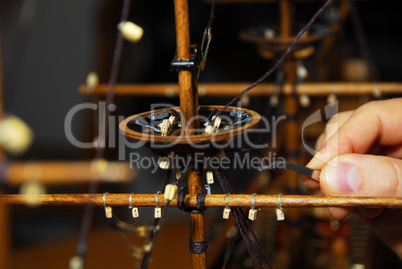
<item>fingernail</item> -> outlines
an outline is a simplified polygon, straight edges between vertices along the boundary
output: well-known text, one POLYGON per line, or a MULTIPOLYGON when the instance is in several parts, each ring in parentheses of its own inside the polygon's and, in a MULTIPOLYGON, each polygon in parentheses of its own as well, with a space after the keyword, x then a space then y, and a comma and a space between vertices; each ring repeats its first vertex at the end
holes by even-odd
POLYGON ((350 163, 339 163, 336 167, 329 165, 326 172, 326 180, 329 188, 333 191, 342 194, 354 194, 358 190, 361 180, 358 170, 357 166, 350 163))

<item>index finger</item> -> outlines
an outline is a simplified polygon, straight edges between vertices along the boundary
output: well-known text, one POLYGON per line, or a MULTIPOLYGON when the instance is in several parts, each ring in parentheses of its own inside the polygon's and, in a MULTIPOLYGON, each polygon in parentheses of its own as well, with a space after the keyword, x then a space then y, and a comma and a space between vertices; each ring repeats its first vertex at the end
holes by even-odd
POLYGON ((350 153, 368 153, 371 148, 375 145, 388 146, 402 145, 402 119, 401 115, 402 109, 402 98, 383 101, 376 101, 368 103, 358 108, 346 122, 339 128, 338 132, 334 134, 326 141, 308 164, 306 165, 313 169, 321 170, 323 166, 336 157, 341 154, 350 153))

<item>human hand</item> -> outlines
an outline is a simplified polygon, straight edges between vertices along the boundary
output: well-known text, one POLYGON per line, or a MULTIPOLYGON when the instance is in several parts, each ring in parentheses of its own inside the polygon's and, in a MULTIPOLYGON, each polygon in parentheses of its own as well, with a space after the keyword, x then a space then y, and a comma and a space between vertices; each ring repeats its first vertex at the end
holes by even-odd
MULTIPOLYGON (((332 133, 325 136, 321 135, 317 143, 318 151, 306 167, 322 171, 316 180, 304 178, 306 185, 312 188, 320 188, 327 195, 341 195, 363 197, 402 197, 402 98, 368 103, 351 112, 342 112, 328 122, 327 127, 337 125, 338 127, 331 130, 327 128, 326 132, 332 133)), ((386 243, 402 258, 402 210, 366 209, 359 208, 356 212, 367 218, 371 219, 377 235, 386 243)), ((331 215, 337 219, 341 219, 349 215, 352 209, 348 208, 330 208, 331 215)))

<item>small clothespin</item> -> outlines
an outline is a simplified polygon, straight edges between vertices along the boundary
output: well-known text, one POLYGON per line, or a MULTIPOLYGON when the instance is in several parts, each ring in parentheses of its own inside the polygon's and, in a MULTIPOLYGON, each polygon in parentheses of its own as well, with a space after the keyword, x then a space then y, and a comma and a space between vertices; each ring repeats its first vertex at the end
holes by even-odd
POLYGON ((282 202, 282 196, 280 192, 278 199, 278 208, 276 210, 277 221, 281 221, 285 219, 285 216, 283 211, 282 202))
POLYGON ((133 207, 132 200, 132 194, 134 193, 130 193, 129 200, 129 207, 132 211, 132 217, 134 218, 138 218, 139 216, 139 211, 137 207, 133 207))
POLYGON ((231 210, 228 205, 228 199, 229 193, 227 193, 225 199, 225 207, 223 213, 223 219, 229 219, 230 214, 231 210))
POLYGON ((255 207, 255 197, 256 193, 254 193, 252 194, 251 205, 251 209, 249 211, 248 218, 253 221, 255 221, 257 217, 257 209, 255 207))
POLYGON ((214 179, 213 172, 211 171, 207 171, 206 175, 207 183, 210 184, 214 184, 214 179))
POLYGON ((103 196, 103 207, 105 208, 105 212, 106 218, 112 218, 113 214, 112 213, 112 207, 108 206, 106 206, 106 196, 108 193, 109 192, 105 192, 103 196))
POLYGON ((158 195, 162 192, 158 191, 155 198, 155 205, 156 205, 154 213, 154 218, 161 218, 161 207, 158 206, 158 195))

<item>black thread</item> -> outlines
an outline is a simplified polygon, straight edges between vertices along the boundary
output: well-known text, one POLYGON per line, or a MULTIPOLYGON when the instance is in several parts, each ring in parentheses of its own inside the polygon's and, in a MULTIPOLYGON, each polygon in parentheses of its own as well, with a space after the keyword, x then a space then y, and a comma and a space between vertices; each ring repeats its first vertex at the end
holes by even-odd
POLYGON ((190 253, 199 254, 200 254, 207 251, 208 247, 208 242, 207 240, 199 241, 195 241, 190 238, 189 241, 189 249, 190 253))
MULTIPOLYGON (((115 85, 116 84, 119 67, 123 45, 123 37, 121 31, 118 31, 116 45, 114 51, 114 53, 111 74, 110 75, 108 85, 109 85, 105 103, 106 107, 105 112, 103 116, 104 124, 102 129, 99 135, 99 143, 105 142, 108 128, 110 110, 108 109, 109 105, 113 101, 115 85)), ((76 247, 76 254, 80 256, 84 260, 86 255, 87 249, 87 242, 90 228, 93 216, 94 205, 88 202, 85 207, 84 212, 83 218, 81 224, 79 241, 76 247)), ((120 21, 127 21, 130 8, 131 0, 124 0, 122 8, 121 17, 120 21)), ((105 148, 100 145, 96 148, 95 156, 95 160, 99 160, 103 157, 105 148)), ((92 194, 96 193, 98 184, 94 181, 91 181, 88 190, 88 194, 92 195, 92 194)))
MULTIPOLYGON (((152 226, 152 230, 151 230, 147 245, 150 245, 151 247, 148 251, 144 251, 144 254, 141 265, 141 269, 145 269, 148 268, 153 250, 154 245, 155 245, 160 228, 157 228, 159 223, 159 226, 162 226, 163 221, 164 221, 167 210, 170 203, 170 201, 168 200, 165 208, 161 217, 162 218, 154 218, 154 220, 152 226)), ((164 184, 163 188, 164 190, 167 184, 168 184, 171 177, 172 171, 172 170, 168 169, 164 180, 164 184)))
POLYGON ((333 0, 327 0, 325 4, 318 10, 310 20, 302 29, 298 34, 290 45, 284 53, 271 69, 269 70, 255 82, 248 87, 239 94, 221 109, 220 109, 216 115, 217 117, 231 105, 238 100, 241 96, 249 91, 258 85, 271 75, 281 64, 288 55, 292 52, 294 47, 299 40, 303 35, 311 26, 317 18, 333 0))
MULTIPOLYGON (((253 264, 255 268, 264 268, 260 257, 249 235, 249 231, 251 233, 258 246, 260 252, 263 256, 270 269, 272 268, 270 264, 267 256, 258 239, 251 228, 248 221, 245 216, 244 212, 240 208, 232 207, 231 209, 235 220, 235 223, 244 241, 253 264)), ((222 189, 225 193, 234 193, 222 170, 219 169, 214 171, 215 174, 222 189)))

